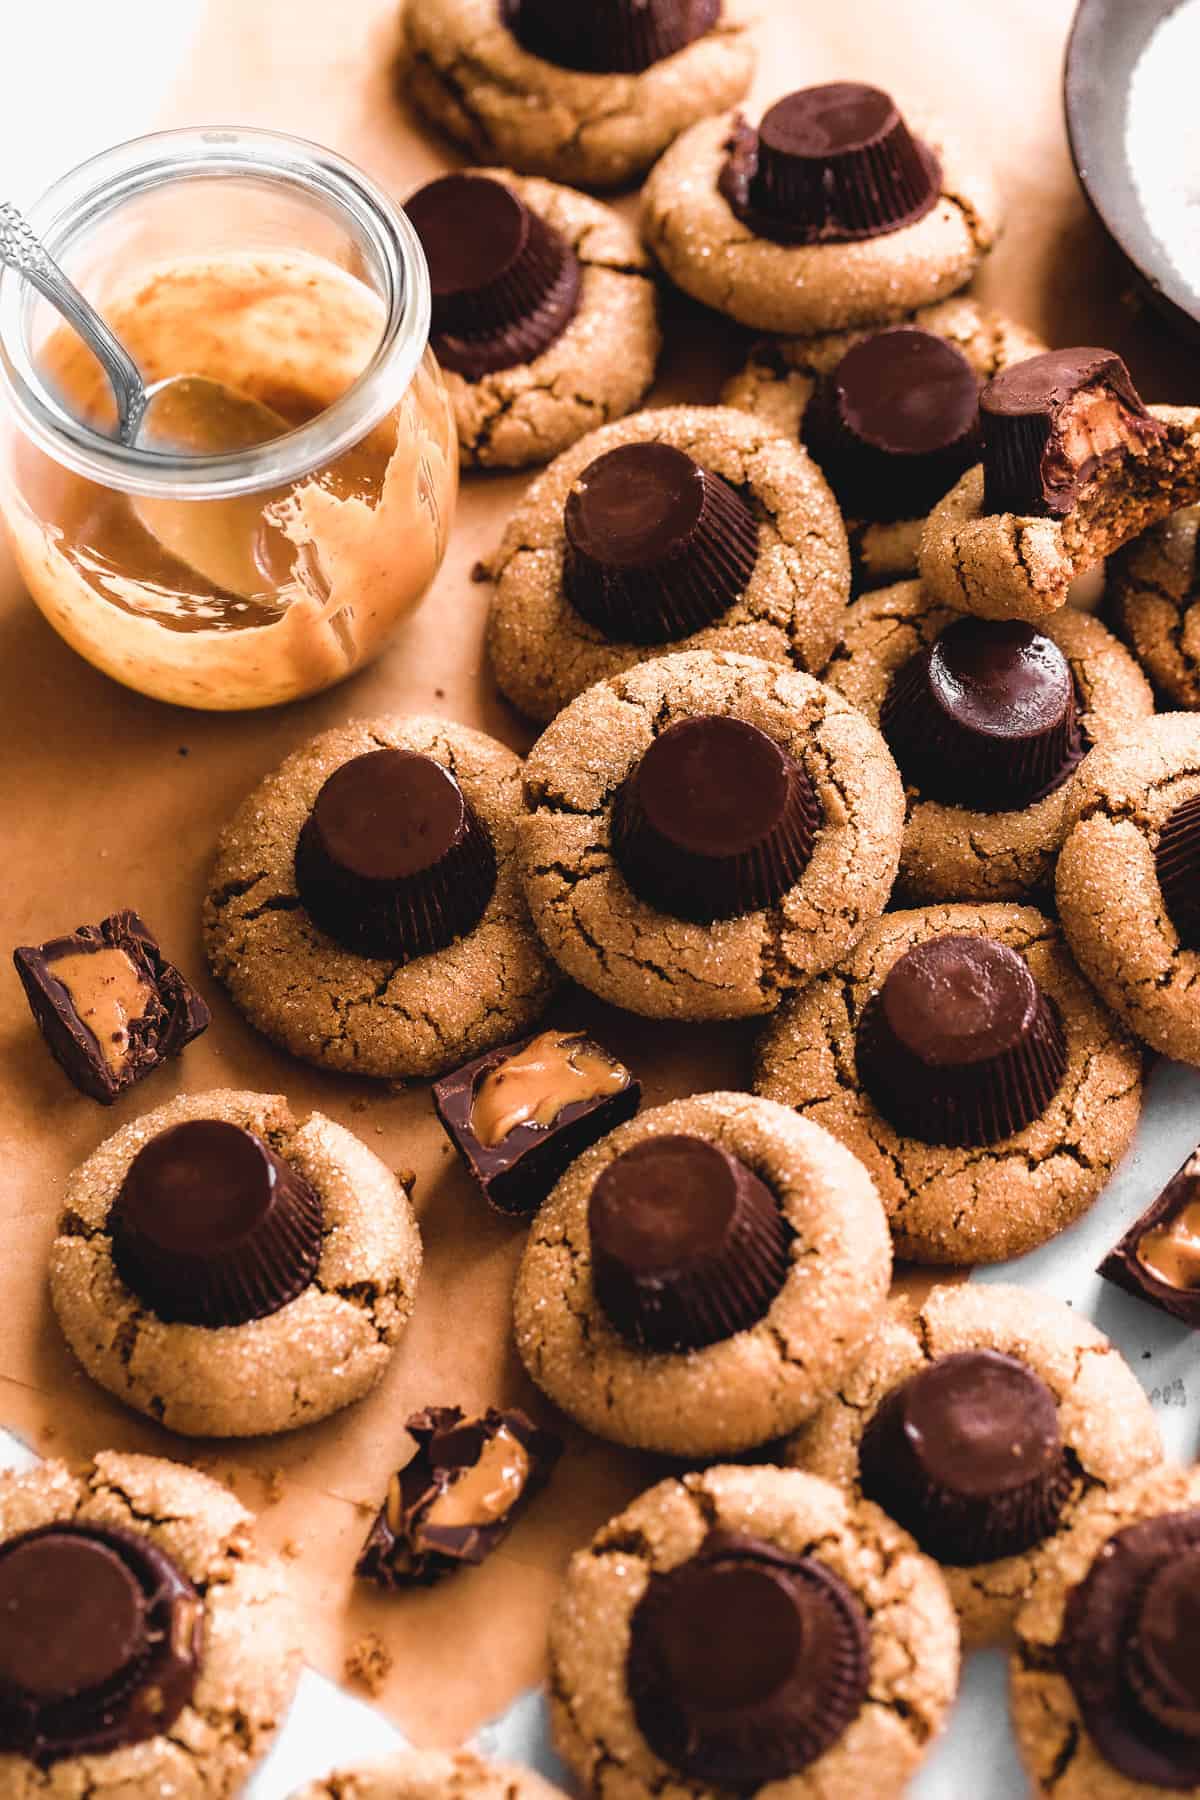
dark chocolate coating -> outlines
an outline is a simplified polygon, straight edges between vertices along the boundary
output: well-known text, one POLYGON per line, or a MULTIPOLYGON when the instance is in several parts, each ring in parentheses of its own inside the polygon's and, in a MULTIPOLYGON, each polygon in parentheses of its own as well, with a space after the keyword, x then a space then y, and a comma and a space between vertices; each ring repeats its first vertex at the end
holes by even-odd
POLYGON ((934 505, 977 458, 979 379, 961 352, 943 338, 915 327, 904 326, 878 332, 854 344, 831 374, 819 378, 802 420, 802 440, 822 469, 846 515, 879 522, 919 518, 934 505))
POLYGON ((1182 803, 1170 816, 1161 832, 1155 854, 1156 871, 1167 911, 1184 949, 1200 950, 1200 794, 1182 803))
POLYGON ((501 18, 525 49, 542 59, 570 69, 594 73, 638 73, 671 56, 711 30, 720 16, 721 0, 500 0, 501 18))
POLYGON ((626 1679, 639 1728, 654 1752, 673 1768, 702 1783, 745 1792, 800 1772, 836 1743, 862 1707, 869 1686, 870 1626, 861 1603, 836 1573, 816 1556, 793 1556, 771 1543, 745 1535, 713 1530, 690 1561, 652 1575, 632 1617, 626 1679))
POLYGON ((661 1352, 694 1349, 729 1338, 764 1317, 786 1279, 792 1234, 771 1191, 746 1165, 715 1144, 697 1137, 673 1135, 647 1138, 608 1164, 594 1185, 588 1211, 593 1287, 598 1303, 615 1329, 632 1342, 661 1352))
POLYGON ((725 613, 748 584, 758 557, 758 527, 746 503, 729 484, 674 447, 657 441, 623 445, 598 457, 578 476, 564 507, 564 589, 575 610, 611 640, 642 644, 665 643, 702 629, 725 613))
POLYGON ((1072 670, 1058 645, 1026 623, 962 617, 944 629, 930 648, 917 653, 896 673, 881 710, 880 726, 905 780, 923 798, 982 812, 1019 810, 1063 785, 1085 753, 1072 670))
POLYGON ((1019 1553, 1040 1542, 1055 1529, 1074 1482, 1063 1450, 1056 1400, 1045 1382, 1018 1359, 989 1350, 970 1350, 942 1356, 891 1391, 870 1419, 859 1448, 862 1491, 911 1532, 923 1549, 944 1564, 972 1565, 1019 1553))
POLYGON ((277 1312, 309 1286, 321 1258, 323 1205, 305 1178, 257 1136, 223 1120, 192 1120, 153 1136, 135 1156, 107 1219, 114 1264, 121 1280, 165 1321, 216 1327, 233 1326, 277 1312))
POLYGON ((355 758, 336 769, 323 786, 299 835, 295 860, 296 883, 302 903, 315 923, 345 948, 363 956, 406 962, 446 947, 475 927, 491 899, 496 879, 496 861, 490 838, 451 772, 431 757, 387 748, 355 758))
POLYGON ((110 1528, 57 1523, 28 1532, 0 1544, 0 1751, 29 1758, 42 1768, 67 1758, 97 1755, 142 1742, 168 1730, 193 1695, 202 1656, 203 1607, 196 1590, 166 1554, 145 1537, 110 1528))
POLYGON ((1100 1264, 1098 1272, 1103 1278, 1193 1329, 1200 1326, 1200 1287, 1180 1287, 1163 1280, 1139 1258, 1138 1251, 1145 1234, 1172 1222, 1184 1208, 1200 1202, 1200 1166, 1192 1156, 1168 1183, 1154 1201, 1136 1220, 1100 1264))
POLYGON ((799 879, 811 856, 821 817, 814 789, 801 765, 762 731, 744 721, 716 714, 683 719, 660 733, 620 789, 613 807, 612 840, 614 855, 629 886, 644 901, 662 911, 701 923, 741 915, 774 904, 799 879))
POLYGON ((431 347, 443 367, 476 382, 486 374, 536 359, 560 337, 579 309, 582 271, 573 249, 552 226, 504 184, 481 174, 446 175, 426 185, 410 198, 405 209, 425 251, 432 287, 431 347))
POLYGON ((80 925, 74 932, 39 945, 16 948, 13 960, 35 1020, 55 1059, 79 1091, 106 1105, 171 1058, 208 1027, 211 1017, 208 1007, 177 968, 165 960, 153 935, 138 914, 126 909, 103 920, 99 926, 80 925), (129 1021, 129 1043, 123 1067, 112 1069, 94 1035, 75 1011, 69 994, 53 973, 55 961, 67 955, 88 954, 108 949, 124 951, 148 989, 148 1004, 142 1018, 129 1021))
POLYGON ((1023 957, 996 941, 968 935, 947 935, 915 946, 895 962, 880 991, 867 1002, 858 1025, 856 1056, 859 1079, 879 1112, 904 1136, 951 1146, 991 1144, 1014 1135, 1043 1113, 1063 1081, 1068 1061, 1065 1034, 1055 1001, 1040 991, 1023 957))
POLYGON ((938 204, 941 168, 932 151, 913 137, 890 95, 864 84, 839 82, 798 90, 778 101, 764 116, 757 132, 739 117, 728 147, 730 153, 718 179, 720 190, 733 212, 758 235, 785 244, 846 243, 888 234, 920 220, 938 204))

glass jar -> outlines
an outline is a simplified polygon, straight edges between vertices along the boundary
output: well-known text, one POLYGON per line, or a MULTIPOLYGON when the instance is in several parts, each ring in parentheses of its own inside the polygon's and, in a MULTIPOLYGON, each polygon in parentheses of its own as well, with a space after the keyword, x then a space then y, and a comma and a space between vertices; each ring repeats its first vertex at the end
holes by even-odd
POLYGON ((373 658, 430 587, 443 559, 457 495, 457 434, 441 375, 428 347, 431 288, 420 244, 402 211, 356 168, 316 145, 260 131, 199 130, 152 135, 106 152, 59 181, 29 214, 45 245, 130 349, 147 383, 188 375, 205 377, 255 401, 256 433, 234 424, 201 454, 178 454, 114 441, 115 408, 100 366, 44 299, 8 269, 0 277, 0 373, 11 406, 0 469, 0 499, 20 572, 48 622, 85 658, 126 685, 168 702, 221 711, 278 704, 329 686, 373 658), (262 406, 278 430, 262 442, 262 406))

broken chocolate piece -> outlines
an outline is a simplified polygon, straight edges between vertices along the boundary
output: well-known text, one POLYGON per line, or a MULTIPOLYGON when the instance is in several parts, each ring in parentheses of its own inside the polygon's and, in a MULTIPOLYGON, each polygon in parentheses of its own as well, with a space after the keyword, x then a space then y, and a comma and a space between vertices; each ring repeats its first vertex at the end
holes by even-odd
POLYGON ((1200 1149, 1192 1154, 1145 1212, 1138 1218, 1101 1263, 1098 1272, 1102 1277, 1192 1328, 1200 1327, 1200 1149))
POLYGON ((492 1206, 511 1216, 531 1216, 566 1169, 584 1150, 637 1112, 641 1088, 629 1071, 583 1033, 553 1029, 485 1054, 433 1084, 434 1104, 442 1126, 492 1206))
POLYGON ((1190 950, 1200 949, 1200 796, 1196 796, 1174 809, 1161 832, 1155 854, 1156 871, 1165 906, 1183 947, 1190 950))
POLYGON ((81 926, 68 935, 14 950, 14 963, 36 1021, 53 1056, 79 1090, 106 1106, 205 1031, 210 1022, 209 1008, 176 967, 166 961, 145 922, 133 911, 120 911, 103 920, 99 926, 81 926))
POLYGON ((638 73, 674 54, 712 29, 719 16, 721 0, 501 0, 501 17, 526 51, 561 67, 590 73, 638 73))
POLYGON ((467 1421, 459 1407, 432 1408, 412 1416, 405 1426, 419 1448, 408 1464, 390 1479, 387 1495, 356 1564, 356 1574, 388 1590, 430 1584, 459 1567, 482 1563, 506 1538, 520 1510, 547 1481, 563 1449, 557 1436, 538 1427, 521 1411, 490 1408, 482 1417, 467 1421))
POLYGON ((1102 466, 1127 456, 1141 457, 1164 436, 1164 427, 1147 412, 1119 355, 1101 348, 1085 347, 1047 352, 1008 367, 984 387, 980 401, 982 457, 985 478, 984 507, 988 513, 1064 517, 1075 507, 1082 491, 1102 466))

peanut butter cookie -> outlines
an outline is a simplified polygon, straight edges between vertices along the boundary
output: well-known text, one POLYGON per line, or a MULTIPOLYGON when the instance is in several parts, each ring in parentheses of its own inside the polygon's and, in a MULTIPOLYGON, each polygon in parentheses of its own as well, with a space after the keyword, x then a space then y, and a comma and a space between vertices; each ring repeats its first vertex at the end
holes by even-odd
POLYGON ((1200 709, 1200 583, 1196 560, 1197 532, 1200 527, 1200 507, 1188 506, 1168 516, 1125 547, 1113 560, 1108 571, 1108 589, 1115 625, 1130 644, 1152 682, 1173 705, 1185 709, 1200 709))
POLYGON ((409 1750, 377 1762, 343 1768, 300 1789, 291 1800, 563 1800, 561 1792, 532 1771, 512 1765, 488 1763, 468 1749, 452 1752, 409 1750))

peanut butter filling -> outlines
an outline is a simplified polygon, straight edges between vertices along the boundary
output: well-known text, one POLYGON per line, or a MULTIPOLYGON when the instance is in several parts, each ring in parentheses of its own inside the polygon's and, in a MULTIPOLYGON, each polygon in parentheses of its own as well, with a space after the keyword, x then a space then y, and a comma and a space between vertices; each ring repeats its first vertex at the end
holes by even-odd
POLYGON ((1156 433, 1131 413, 1108 388, 1098 385, 1081 391, 1063 407, 1055 424, 1059 442, 1052 454, 1068 476, 1086 478, 1101 464, 1127 452, 1143 456, 1156 433))
POLYGON ((428 1527, 450 1528, 492 1524, 506 1517, 522 1494, 530 1473, 530 1460, 525 1448, 506 1426, 502 1426, 484 1445, 477 1463, 457 1476, 450 1485, 438 1495, 426 1512, 423 1524, 428 1527))
POLYGON ((1138 1241, 1135 1252, 1137 1260, 1154 1278, 1175 1289, 1190 1290, 1200 1288, 1200 1198, 1185 1204, 1174 1216, 1147 1230, 1138 1241))
POLYGON ((539 1035, 514 1057, 496 1066, 487 1074, 474 1095, 468 1123, 479 1144, 491 1149, 504 1141, 517 1126, 528 1123, 549 1128, 567 1106, 620 1093, 629 1083, 629 1072, 588 1039, 575 1034, 550 1031, 539 1035))
POLYGON ((144 1017, 152 992, 126 951, 111 947, 89 952, 77 952, 57 958, 49 966, 53 976, 66 990, 77 1018, 95 1037, 107 1066, 114 1071, 121 1069, 129 1053, 130 1024, 144 1017))

